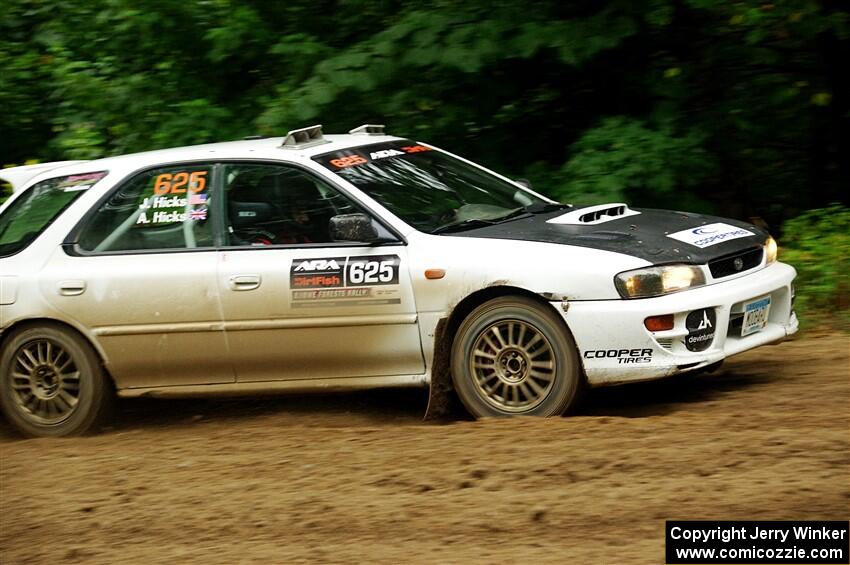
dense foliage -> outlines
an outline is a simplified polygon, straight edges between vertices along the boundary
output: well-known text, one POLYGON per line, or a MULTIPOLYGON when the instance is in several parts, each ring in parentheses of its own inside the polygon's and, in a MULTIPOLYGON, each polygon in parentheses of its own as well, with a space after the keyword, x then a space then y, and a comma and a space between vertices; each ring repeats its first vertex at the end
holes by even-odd
POLYGON ((179 2, 168 0, 6 0, 0 19, 0 106, 5 110, 0 147, 1 162, 83 158, 260 134, 279 135, 292 128, 322 121, 328 131, 342 131, 364 122, 387 123, 393 133, 428 140, 510 174, 530 178, 540 190, 567 201, 628 200, 635 203, 714 211, 739 217, 759 215, 774 224, 805 209, 848 198, 850 106, 846 63, 850 58, 850 20, 841 1, 586 0, 577 2, 500 0, 458 3, 445 0, 290 0, 206 0, 179 2))
POLYGON ((85 159, 140 150, 239 138, 251 134, 278 135, 320 121, 327 131, 340 132, 362 123, 387 123, 392 133, 427 140, 509 174, 530 179, 539 190, 566 202, 627 201, 635 204, 714 212, 741 218, 760 216, 776 232, 785 219, 781 241, 783 257, 799 267, 800 309, 847 312, 850 210, 838 206, 805 212, 835 202, 850 203, 850 15, 841 1, 587 0, 577 2, 500 0, 458 3, 445 0, 289 0, 203 0, 183 2, 168 0, 6 0, 0 19, 0 106, 5 110, 0 139, 0 165, 32 160, 85 159))
POLYGON ((797 285, 801 289, 797 301, 797 308, 804 322, 830 321, 850 331, 850 208, 834 205, 826 208, 811 210, 787 222, 784 227, 784 247, 780 253, 780 259, 794 265, 798 271, 797 285))

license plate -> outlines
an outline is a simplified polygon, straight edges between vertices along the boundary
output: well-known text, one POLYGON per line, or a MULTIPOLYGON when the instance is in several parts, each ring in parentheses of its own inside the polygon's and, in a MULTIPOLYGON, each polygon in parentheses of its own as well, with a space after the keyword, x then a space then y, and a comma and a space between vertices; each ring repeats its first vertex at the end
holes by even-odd
POLYGON ((741 334, 742 337, 755 333, 763 329, 767 323, 771 301, 769 295, 746 303, 744 305, 744 316, 741 334))

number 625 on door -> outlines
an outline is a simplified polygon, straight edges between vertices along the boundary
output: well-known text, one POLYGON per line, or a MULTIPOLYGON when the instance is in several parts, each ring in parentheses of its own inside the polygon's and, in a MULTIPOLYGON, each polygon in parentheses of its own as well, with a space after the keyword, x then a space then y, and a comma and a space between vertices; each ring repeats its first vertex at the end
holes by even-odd
POLYGON ((377 255, 364 257, 349 257, 346 267, 346 278, 347 286, 383 285, 398 284, 399 280, 399 269, 400 261, 398 255, 377 255))

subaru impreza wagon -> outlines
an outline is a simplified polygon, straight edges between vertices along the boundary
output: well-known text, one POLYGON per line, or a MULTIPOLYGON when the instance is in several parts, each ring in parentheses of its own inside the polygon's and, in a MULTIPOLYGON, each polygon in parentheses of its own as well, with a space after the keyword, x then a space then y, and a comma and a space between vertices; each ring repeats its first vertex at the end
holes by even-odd
POLYGON ((571 408, 583 387, 647 380, 713 367, 726 357, 783 338, 797 330, 792 267, 777 261, 777 244, 763 229, 740 221, 684 212, 632 208, 622 203, 577 207, 555 202, 514 181, 426 143, 385 135, 382 126, 366 125, 343 135, 323 135, 320 125, 293 131, 286 136, 179 148, 88 161, 49 163, 0 171, 15 193, 0 209, 0 398, 4 415, 19 432, 35 436, 76 434, 94 428, 108 412, 114 396, 233 394, 383 387, 452 388, 473 416, 559 415, 571 408))

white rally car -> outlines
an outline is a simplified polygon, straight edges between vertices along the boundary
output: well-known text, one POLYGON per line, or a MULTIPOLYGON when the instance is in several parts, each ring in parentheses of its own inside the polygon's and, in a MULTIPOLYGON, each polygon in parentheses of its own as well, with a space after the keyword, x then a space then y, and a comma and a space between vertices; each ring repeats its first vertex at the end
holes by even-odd
POLYGON ((362 126, 345 135, 322 135, 320 125, 290 132, 287 136, 163 150, 86 162, 63 162, 3 170, 0 176, 14 185, 14 196, 0 208, 0 398, 6 418, 21 432, 32 435, 67 435, 91 429, 107 412, 113 396, 224 394, 352 388, 432 386, 432 400, 451 387, 473 416, 557 415, 572 407, 581 387, 638 381, 709 368, 729 356, 795 333, 793 268, 776 261, 777 245, 764 230, 744 222, 683 212, 631 208, 619 203, 579 208, 557 203, 487 169, 424 143, 385 135, 381 126, 362 126))

